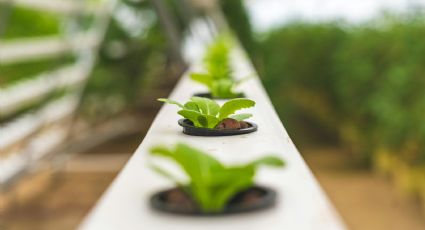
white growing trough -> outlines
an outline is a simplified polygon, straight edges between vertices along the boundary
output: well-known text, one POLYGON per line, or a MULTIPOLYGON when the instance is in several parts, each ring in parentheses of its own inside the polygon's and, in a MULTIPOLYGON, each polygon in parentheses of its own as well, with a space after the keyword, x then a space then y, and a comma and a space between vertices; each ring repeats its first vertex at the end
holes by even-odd
MULTIPOLYGON (((345 228, 339 217, 321 189, 316 180, 298 152, 278 117, 257 76, 240 86, 239 90, 243 91, 247 97, 256 101, 256 107, 247 110, 255 115, 249 120, 258 124, 259 130, 254 133, 236 136, 218 137, 199 137, 184 135, 181 128, 176 122, 180 118, 174 105, 164 105, 158 114, 146 136, 137 150, 107 191, 81 225, 79 229, 90 230, 130 229, 165 230, 192 230, 227 229, 231 230, 242 229, 246 230, 273 229, 301 230, 305 229, 324 230, 339 230, 345 228), (177 142, 184 142, 204 150, 226 163, 231 164, 245 162, 266 154, 275 154, 285 159, 288 165, 284 169, 262 168, 256 178, 258 184, 269 186, 277 190, 278 194, 278 201, 276 206, 271 209, 247 214, 240 214, 221 217, 197 217, 177 216, 156 212, 149 207, 149 196, 154 193, 174 185, 148 168, 150 146, 161 144, 167 144, 171 145, 177 142)), ((194 93, 206 91, 203 87, 191 81, 185 73, 169 98, 182 102, 187 101, 194 93)), ((254 69, 242 51, 237 49, 233 54, 233 59, 235 75, 241 77, 256 75, 254 69)), ((201 64, 198 58, 189 71, 200 68, 201 64)), ((164 160, 163 164, 172 165, 164 160)))

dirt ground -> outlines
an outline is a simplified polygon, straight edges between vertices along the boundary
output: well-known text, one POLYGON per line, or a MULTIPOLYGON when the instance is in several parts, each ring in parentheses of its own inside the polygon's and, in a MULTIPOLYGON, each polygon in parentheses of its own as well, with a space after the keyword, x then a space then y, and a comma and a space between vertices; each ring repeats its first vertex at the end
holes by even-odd
POLYGON ((64 173, 56 177, 54 182, 46 192, 29 203, 18 205, 12 210, 8 210, 4 216, 4 224, 5 230, 60 230, 75 229, 83 218, 113 179, 117 173, 103 172, 85 172, 81 173, 64 173))
MULTIPOLYGON (((54 181, 42 195, 30 202, 16 206, 3 214, 4 229, 11 230, 58 230, 75 229, 92 207, 131 155, 141 140, 140 135, 117 140, 78 156, 66 164, 61 172, 55 177, 54 181)), ((322 148, 310 148, 301 150, 308 164, 349 228, 353 230, 421 230, 425 229, 425 218, 418 205, 413 201, 406 200, 397 193, 386 179, 375 175, 369 171, 364 169, 353 168, 347 155, 338 148, 322 148)))
POLYGON ((349 229, 356 230, 425 230, 425 210, 421 210, 417 200, 409 200, 401 195, 394 187, 387 178, 377 175, 366 169, 353 167, 352 160, 348 155, 338 148, 315 148, 301 150, 305 159, 331 201, 339 212, 349 229))

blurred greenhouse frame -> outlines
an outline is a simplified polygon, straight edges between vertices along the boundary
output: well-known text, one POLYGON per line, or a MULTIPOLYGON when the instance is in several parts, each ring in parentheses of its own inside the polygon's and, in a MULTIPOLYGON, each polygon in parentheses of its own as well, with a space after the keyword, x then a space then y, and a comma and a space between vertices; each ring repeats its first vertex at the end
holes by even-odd
POLYGON ((157 109, 158 105, 152 103, 154 98, 166 96, 186 67, 180 49, 183 41, 184 33, 190 33, 186 25, 198 14, 190 4, 178 4, 174 1, 161 0, 143 1, 43 1, 15 1, 0 0, 0 87, 1 91, 0 108, 1 135, 0 140, 2 166, 1 183, 8 186, 25 171, 32 171, 40 165, 55 164, 70 153, 101 143, 122 134, 134 132, 141 129, 139 119, 145 108, 157 109))

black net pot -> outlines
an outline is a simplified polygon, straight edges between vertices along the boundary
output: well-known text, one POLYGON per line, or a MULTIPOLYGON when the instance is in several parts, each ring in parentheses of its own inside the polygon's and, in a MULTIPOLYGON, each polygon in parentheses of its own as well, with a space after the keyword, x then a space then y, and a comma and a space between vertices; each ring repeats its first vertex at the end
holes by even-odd
POLYGON ((180 119, 178 122, 179 125, 183 127, 183 133, 188 135, 197 136, 226 136, 237 135, 246 134, 254 132, 258 130, 258 126, 254 123, 250 122, 247 122, 249 127, 248 128, 234 129, 217 129, 203 128, 194 126, 192 122, 190 120, 186 119, 180 119))
POLYGON ((218 97, 214 97, 210 94, 212 93, 196 93, 192 96, 201 97, 208 98, 210 99, 225 100, 239 98, 246 98, 245 94, 243 93, 236 93, 238 94, 234 97, 228 98, 218 97))
POLYGON ((150 205, 154 210, 171 214, 193 216, 220 216, 233 214, 253 212, 263 210, 273 207, 276 202, 277 194, 273 189, 266 187, 255 185, 237 194, 233 197, 222 211, 218 212, 204 212, 198 208, 191 198, 187 197, 188 200, 183 202, 169 201, 166 199, 170 192, 174 192, 181 189, 178 188, 174 188, 158 192, 152 195, 150 199, 150 205))

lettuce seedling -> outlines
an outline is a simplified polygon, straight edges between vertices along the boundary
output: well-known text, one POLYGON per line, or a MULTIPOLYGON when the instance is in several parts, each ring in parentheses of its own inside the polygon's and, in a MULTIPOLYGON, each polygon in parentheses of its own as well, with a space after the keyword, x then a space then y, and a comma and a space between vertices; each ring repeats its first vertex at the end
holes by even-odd
POLYGON ((164 157, 168 158, 177 163, 189 178, 189 182, 184 182, 180 181, 170 173, 156 165, 152 164, 152 169, 174 182, 188 194, 198 204, 200 209, 205 212, 219 212, 224 208, 231 198, 235 196, 238 192, 245 190, 254 185, 254 177, 259 166, 264 165, 278 167, 283 167, 284 163, 281 159, 273 156, 267 156, 242 165, 230 166, 226 166, 211 156, 199 150, 182 143, 178 143, 175 147, 170 149, 163 146, 156 146, 151 149, 151 155, 164 157))
POLYGON ((222 38, 218 38, 213 44, 211 44, 207 50, 204 60, 205 70, 206 68, 206 73, 191 73, 191 79, 206 86, 209 90, 213 98, 235 98, 238 94, 234 92, 234 88, 244 80, 244 79, 237 81, 232 76, 232 72, 230 64, 230 48, 229 43, 226 39, 222 38))
POLYGON ((182 109, 178 111, 178 114, 191 121, 196 127, 209 128, 214 128, 222 121, 227 118, 231 118, 238 121, 242 121, 252 116, 252 114, 247 113, 239 114, 235 114, 236 111, 242 109, 252 107, 255 105, 255 102, 249 99, 240 98, 232 99, 224 103, 221 107, 218 103, 213 100, 207 98, 197 97, 192 97, 189 102, 185 103, 184 105, 176 101, 171 100, 162 98, 157 100, 163 102, 176 105, 182 109))

